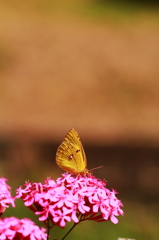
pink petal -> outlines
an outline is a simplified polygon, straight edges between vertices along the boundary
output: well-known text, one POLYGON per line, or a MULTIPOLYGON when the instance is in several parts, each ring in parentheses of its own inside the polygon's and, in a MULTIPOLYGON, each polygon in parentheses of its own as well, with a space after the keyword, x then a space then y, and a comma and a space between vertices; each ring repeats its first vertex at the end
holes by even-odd
POLYGON ((113 215, 111 215, 110 220, 115 224, 119 223, 118 222, 118 219, 113 215))

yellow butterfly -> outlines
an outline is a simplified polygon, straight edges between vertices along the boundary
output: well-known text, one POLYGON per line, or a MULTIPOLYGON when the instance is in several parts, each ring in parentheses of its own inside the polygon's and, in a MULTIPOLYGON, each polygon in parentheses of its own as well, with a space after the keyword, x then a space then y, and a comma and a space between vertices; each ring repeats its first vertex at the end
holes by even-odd
POLYGON ((89 172, 86 167, 87 167, 87 161, 85 153, 81 142, 77 132, 73 129, 71 129, 67 134, 62 143, 58 148, 56 154, 56 162, 59 167, 63 170, 73 174, 88 173, 90 173, 89 172))

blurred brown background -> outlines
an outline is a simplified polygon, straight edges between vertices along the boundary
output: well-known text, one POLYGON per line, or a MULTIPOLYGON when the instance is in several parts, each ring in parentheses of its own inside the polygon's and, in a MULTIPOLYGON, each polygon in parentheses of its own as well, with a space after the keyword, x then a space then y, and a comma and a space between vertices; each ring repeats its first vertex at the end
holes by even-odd
POLYGON ((122 223, 114 236, 110 235, 107 239, 117 239, 116 237, 122 237, 144 239, 158 239, 159 235, 157 218, 159 194, 159 89, 159 16, 158 7, 143 3, 138 5, 130 2, 89 1, 33 1, 16 1, 8 2, 0 1, 0 155, 0 174, 9 179, 9 183, 14 189, 28 179, 35 181, 43 181, 47 176, 58 177, 61 171, 55 164, 55 151, 69 129, 75 128, 79 133, 87 155, 89 169, 103 165, 102 169, 96 170, 96 176, 107 179, 109 188, 114 188, 120 193, 119 197, 124 201, 126 216, 119 219, 122 223))

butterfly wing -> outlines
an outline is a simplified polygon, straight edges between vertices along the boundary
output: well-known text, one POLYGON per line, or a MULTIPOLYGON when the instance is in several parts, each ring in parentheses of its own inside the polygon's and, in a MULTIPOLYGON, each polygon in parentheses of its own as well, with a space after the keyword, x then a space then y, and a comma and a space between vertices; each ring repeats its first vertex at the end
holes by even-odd
POLYGON ((65 171, 67 171, 73 174, 77 174, 85 171, 87 166, 87 162, 84 150, 81 142, 77 132, 73 129, 71 129, 67 134, 62 143, 57 150, 56 155, 56 162, 59 167, 65 171))

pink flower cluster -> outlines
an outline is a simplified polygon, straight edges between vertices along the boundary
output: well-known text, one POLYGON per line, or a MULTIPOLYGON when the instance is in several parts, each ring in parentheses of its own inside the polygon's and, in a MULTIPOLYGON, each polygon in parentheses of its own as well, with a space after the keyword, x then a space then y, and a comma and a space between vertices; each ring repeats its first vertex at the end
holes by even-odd
POLYGON ((44 221, 51 219, 52 223, 57 225, 61 227, 65 227, 66 223, 72 221, 72 220, 76 223, 86 220, 94 220, 98 222, 110 220, 114 223, 118 223, 116 216, 123 215, 123 210, 119 207, 123 206, 120 200, 117 199, 115 190, 111 191, 105 187, 106 183, 98 179, 91 175, 84 176, 78 175, 74 178, 71 174, 65 173, 59 178, 55 181, 49 178, 45 180, 45 184, 38 183, 34 183, 26 182, 23 186, 18 188, 16 194, 16 198, 22 198, 26 207, 27 205, 36 215, 40 215, 39 220, 44 221))
POLYGON ((10 185, 9 187, 6 183, 7 180, 6 179, 2 177, 1 179, 0 177, 0 215, 2 215, 6 208, 9 207, 9 203, 10 204, 14 207, 15 207, 13 198, 12 197, 10 191, 10 185))
POLYGON ((47 235, 44 228, 40 228, 34 224, 31 220, 27 219, 23 219, 21 220, 14 217, 9 217, 11 218, 5 218, 1 220, 0 221, 0 239, 3 240, 9 239, 10 240, 15 240, 19 239, 24 240, 45 240, 47 239, 47 235))

